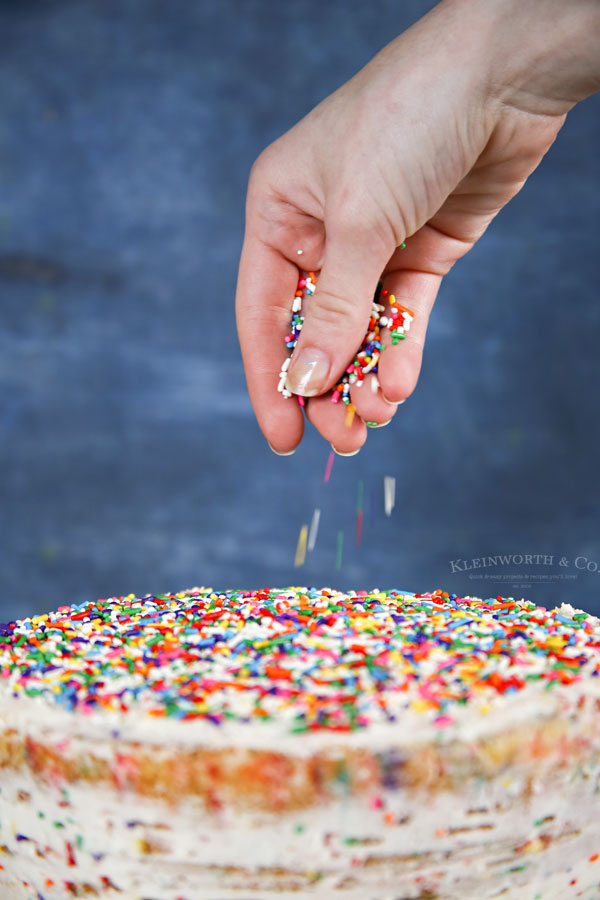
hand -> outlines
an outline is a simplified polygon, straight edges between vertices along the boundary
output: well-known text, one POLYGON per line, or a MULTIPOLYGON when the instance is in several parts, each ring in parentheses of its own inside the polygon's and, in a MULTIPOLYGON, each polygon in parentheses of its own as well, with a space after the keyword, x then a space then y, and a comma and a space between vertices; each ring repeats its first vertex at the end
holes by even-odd
MULTIPOLYGON (((288 352, 282 337, 289 331, 292 301, 300 269, 318 272, 318 281, 289 370, 290 388, 307 396, 306 416, 339 453, 353 453, 366 441, 366 422, 386 423, 417 383, 428 319, 444 275, 475 243, 501 208, 518 192, 553 142, 572 104, 598 86, 597 44, 582 46, 580 31, 566 37, 552 18, 566 15, 556 0, 524 5, 521 0, 481 3, 470 0, 447 0, 384 49, 368 65, 264 151, 253 166, 248 187, 246 228, 235 307, 249 392, 261 429, 275 452, 291 452, 303 438, 304 418, 295 398, 285 399, 276 391, 279 371, 288 352), (345 406, 330 403, 330 390, 353 357, 365 332, 375 288, 383 274, 384 286, 416 314, 409 335, 395 347, 387 336, 379 367, 377 392, 353 385, 350 396, 357 414, 348 427, 345 406)), ((588 33, 600 4, 582 1, 569 8, 581 31, 588 33)))

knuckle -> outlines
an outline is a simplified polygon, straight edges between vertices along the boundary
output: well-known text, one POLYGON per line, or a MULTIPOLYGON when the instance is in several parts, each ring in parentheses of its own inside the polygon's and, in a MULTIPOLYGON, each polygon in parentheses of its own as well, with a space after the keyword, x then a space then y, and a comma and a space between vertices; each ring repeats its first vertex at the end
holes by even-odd
POLYGON ((345 295, 328 289, 317 290, 316 301, 311 307, 310 314, 312 320, 324 325, 339 324, 339 320, 343 318, 348 318, 353 312, 355 305, 352 299, 345 295))
POLYGON ((272 160, 274 152, 274 144, 266 146, 252 164, 249 175, 248 187, 249 191, 256 189, 261 189, 268 180, 273 165, 272 160))

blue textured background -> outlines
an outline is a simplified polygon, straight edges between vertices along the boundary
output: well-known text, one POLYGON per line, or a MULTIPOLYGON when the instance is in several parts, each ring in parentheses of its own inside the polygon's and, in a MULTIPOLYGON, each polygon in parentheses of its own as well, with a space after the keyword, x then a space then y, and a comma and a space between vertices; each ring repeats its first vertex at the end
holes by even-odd
POLYGON ((295 456, 281 460, 270 453, 254 421, 246 392, 234 325, 233 302, 248 170, 259 152, 433 4, 415 2, 326 0, 102 0, 0 1, 0 617, 6 618, 101 596, 179 589, 199 584, 221 587, 299 584, 400 588, 527 596, 547 606, 563 598, 600 611, 600 573, 575 569, 576 556, 600 564, 598 367, 600 256, 598 249, 600 97, 575 108, 545 161, 471 254, 447 277, 432 318, 420 384, 390 427, 370 433, 367 447, 354 459, 336 459, 330 484, 322 484, 329 447, 312 430, 295 456), (501 566, 480 571, 508 577, 504 583, 452 573, 450 561, 501 553, 554 555, 553 566, 501 566), (303 570, 292 568, 298 531, 318 504, 322 510, 320 539, 303 570), (366 526, 363 546, 352 546, 357 480, 365 481, 366 526), (398 478, 398 504, 390 519, 382 514, 382 477, 398 478), (345 529, 344 564, 335 570, 335 539, 338 528, 345 529))

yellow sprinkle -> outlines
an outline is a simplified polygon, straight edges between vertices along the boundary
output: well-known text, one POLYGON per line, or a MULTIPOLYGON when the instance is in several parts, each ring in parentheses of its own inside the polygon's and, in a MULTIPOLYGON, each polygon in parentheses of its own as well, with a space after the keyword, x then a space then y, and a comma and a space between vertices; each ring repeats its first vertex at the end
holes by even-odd
POLYGON ((306 555, 308 531, 308 527, 305 523, 301 528, 296 550, 294 562, 294 566, 298 567, 303 565, 305 561, 306 555))
POLYGON ((422 699, 415 699, 411 704, 411 708, 417 712, 424 712, 428 710, 431 705, 429 702, 422 699))
POLYGON ((523 853, 532 854, 540 852, 544 849, 544 845, 543 841, 539 838, 534 838, 524 847, 522 851, 523 853))
POLYGON ((346 427, 350 427, 352 425, 355 414, 355 409, 352 403, 349 403, 347 407, 347 411, 346 415, 345 424, 346 427))

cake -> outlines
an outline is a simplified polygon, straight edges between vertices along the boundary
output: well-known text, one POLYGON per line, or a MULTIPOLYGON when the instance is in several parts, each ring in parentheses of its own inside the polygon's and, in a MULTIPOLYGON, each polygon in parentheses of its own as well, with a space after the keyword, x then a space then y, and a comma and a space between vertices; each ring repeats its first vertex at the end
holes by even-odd
POLYGON ((123 900, 463 900, 558 900, 600 897, 600 622, 567 604, 551 611, 525 600, 461 598, 440 590, 419 595, 396 590, 348 591, 295 587, 253 591, 200 589, 160 596, 129 596, 86 603, 0 626, 0 897, 4 900, 67 900, 77 897, 123 900))

